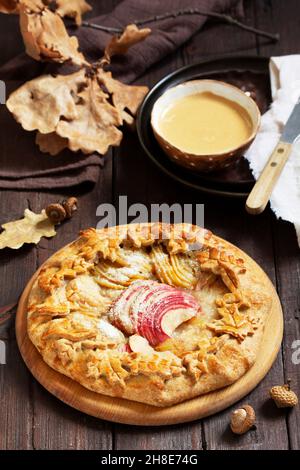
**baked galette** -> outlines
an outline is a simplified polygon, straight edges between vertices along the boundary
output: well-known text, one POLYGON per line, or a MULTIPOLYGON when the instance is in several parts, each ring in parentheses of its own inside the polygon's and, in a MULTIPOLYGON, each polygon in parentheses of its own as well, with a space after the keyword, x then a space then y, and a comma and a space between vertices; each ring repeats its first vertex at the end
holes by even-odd
POLYGON ((252 366, 258 353, 264 325, 271 307, 268 280, 259 267, 246 255, 237 248, 201 228, 187 224, 172 225, 156 223, 130 225, 98 230, 89 229, 82 232, 80 238, 55 254, 42 266, 31 292, 28 305, 28 334, 46 363, 59 372, 70 377, 92 391, 158 406, 168 406, 234 383, 252 366))

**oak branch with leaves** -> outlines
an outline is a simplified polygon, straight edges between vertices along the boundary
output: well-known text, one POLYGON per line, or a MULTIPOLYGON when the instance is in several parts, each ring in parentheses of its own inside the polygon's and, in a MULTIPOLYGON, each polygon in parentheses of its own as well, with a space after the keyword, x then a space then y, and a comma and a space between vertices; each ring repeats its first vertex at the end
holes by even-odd
POLYGON ((6 106, 26 131, 37 131, 36 141, 41 151, 56 155, 65 148, 87 154, 95 152, 105 154, 110 146, 116 146, 120 144, 123 135, 120 128, 124 123, 132 124, 139 106, 148 91, 147 87, 126 85, 113 78, 111 72, 106 70, 113 56, 126 53, 128 48, 145 39, 152 31, 148 28, 139 29, 136 25, 128 25, 120 36, 113 37, 106 47, 102 58, 94 63, 89 63, 80 51, 77 38, 69 36, 61 16, 73 16, 78 24, 81 22, 81 14, 90 8, 84 0, 59 0, 55 2, 57 8, 54 12, 47 7, 52 2, 39 0, 22 0, 16 1, 0 0, 0 11, 8 13, 17 12, 20 18, 20 27, 27 54, 36 60, 60 63, 72 63, 78 67, 77 71, 68 75, 44 75, 27 82, 11 94, 6 106))

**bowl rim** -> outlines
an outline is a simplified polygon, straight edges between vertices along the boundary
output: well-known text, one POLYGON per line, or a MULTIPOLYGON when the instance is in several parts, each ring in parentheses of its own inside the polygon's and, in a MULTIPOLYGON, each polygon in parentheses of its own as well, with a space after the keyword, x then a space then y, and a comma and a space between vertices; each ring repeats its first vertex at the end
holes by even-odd
MULTIPOLYGON (((261 122, 261 113, 255 101, 242 90, 238 87, 220 80, 210 79, 194 79, 181 82, 174 86, 169 88, 162 93, 154 103, 151 112, 151 117, 150 122, 154 135, 157 140, 157 135, 162 140, 170 147, 184 155, 187 155, 193 158, 199 159, 203 158, 207 159, 212 158, 215 156, 225 156, 229 154, 231 155, 237 153, 241 149, 251 144, 258 132, 261 122), (245 96, 248 101, 252 103, 256 114, 256 119, 253 123, 253 129, 250 135, 239 145, 223 151, 206 154, 194 154, 177 147, 163 137, 153 123, 153 118, 156 105, 166 94, 179 87, 181 87, 189 83, 196 83, 194 82, 218 83, 225 87, 233 89, 239 94, 245 96)), ((249 114, 246 108, 240 104, 241 107, 249 114)), ((228 98, 225 98, 229 101, 233 101, 228 98)), ((157 143, 161 146, 160 142, 157 143)))

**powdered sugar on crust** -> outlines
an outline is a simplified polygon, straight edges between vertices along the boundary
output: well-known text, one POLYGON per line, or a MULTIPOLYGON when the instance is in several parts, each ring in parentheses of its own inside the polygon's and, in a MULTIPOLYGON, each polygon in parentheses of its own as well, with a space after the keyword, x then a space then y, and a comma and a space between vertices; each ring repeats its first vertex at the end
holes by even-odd
POLYGON ((129 310, 131 305, 131 300, 139 291, 139 287, 144 285, 144 281, 139 280, 132 283, 119 297, 116 301, 114 301, 108 313, 108 318, 115 326, 128 334, 134 334, 135 330, 134 325, 130 316, 129 310))
POLYGON ((126 340, 122 332, 118 329, 108 322, 102 319, 101 319, 97 322, 97 326, 100 332, 108 338, 117 342, 121 342, 126 340))

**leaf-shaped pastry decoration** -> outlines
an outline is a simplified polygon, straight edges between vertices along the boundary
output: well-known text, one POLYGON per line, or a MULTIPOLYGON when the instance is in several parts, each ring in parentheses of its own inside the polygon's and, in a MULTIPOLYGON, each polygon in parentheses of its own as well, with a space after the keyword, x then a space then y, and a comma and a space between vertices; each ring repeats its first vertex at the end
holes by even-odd
POLYGON ((78 26, 82 24, 82 15, 91 10, 93 8, 84 0, 56 0, 56 4, 57 8, 56 11, 59 15, 63 17, 65 16, 73 18, 78 26))
POLYGON ((104 57, 109 63, 112 56, 117 55, 122 55, 126 54, 129 48, 138 43, 144 40, 151 32, 151 28, 146 28, 140 29, 134 24, 129 24, 124 30, 121 36, 114 36, 108 44, 105 49, 104 57))
POLYGON ((54 13, 50 9, 44 7, 44 3, 30 0, 23 0, 19 6, 21 31, 26 49, 27 54, 37 60, 50 60, 55 62, 62 63, 69 61, 77 65, 82 65, 87 63, 83 56, 78 50, 79 45, 76 36, 70 37, 60 16, 54 13))
POLYGON ((2 225, 3 231, 0 235, 0 249, 7 248, 18 249, 25 243, 38 243, 42 237, 53 237, 56 233, 54 226, 48 218, 44 210, 39 214, 34 213, 27 208, 24 213, 24 218, 19 220, 13 221, 2 225))
POLYGON ((224 307, 218 308, 218 312, 220 316, 220 318, 213 321, 207 325, 210 330, 214 331, 217 335, 224 334, 228 334, 234 337, 239 341, 244 340, 246 336, 252 336, 258 327, 258 322, 253 320, 248 314, 241 314, 239 307, 235 302, 229 307, 224 307))
POLYGON ((237 273, 236 271, 241 272, 239 268, 233 265, 231 265, 227 262, 225 262, 218 260, 210 259, 202 263, 201 264, 201 271, 212 273, 218 276, 220 276, 223 282, 230 291, 234 293, 239 289, 240 285, 237 273))
POLYGON ((85 328, 81 323, 72 322, 67 319, 63 319, 62 321, 58 320, 54 326, 49 326, 45 331, 43 335, 43 339, 51 337, 58 337, 67 339, 74 342, 92 338, 95 338, 97 335, 97 329, 93 330, 89 328, 85 328))
POLYGON ((10 14, 19 12, 18 11, 18 0, 0 0, 0 12, 3 13, 10 14))

